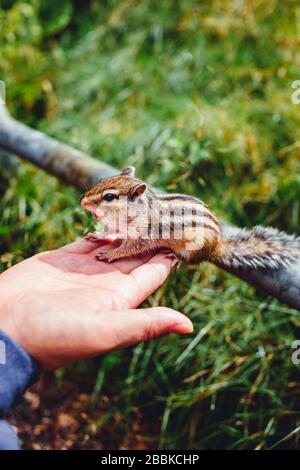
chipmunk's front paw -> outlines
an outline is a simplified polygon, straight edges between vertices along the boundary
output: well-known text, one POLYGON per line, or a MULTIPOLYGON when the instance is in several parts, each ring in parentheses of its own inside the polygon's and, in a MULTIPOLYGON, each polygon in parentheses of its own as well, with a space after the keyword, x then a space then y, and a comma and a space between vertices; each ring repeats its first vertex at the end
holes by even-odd
POLYGON ((103 239, 102 238, 99 232, 91 232, 86 235, 85 235, 84 239, 91 242, 98 242, 103 239))
POLYGON ((101 232, 96 232, 98 231, 94 232, 91 232, 87 234, 84 238, 85 240, 96 243, 108 244, 112 244, 118 239, 116 235, 111 234, 107 234, 105 231, 101 232))

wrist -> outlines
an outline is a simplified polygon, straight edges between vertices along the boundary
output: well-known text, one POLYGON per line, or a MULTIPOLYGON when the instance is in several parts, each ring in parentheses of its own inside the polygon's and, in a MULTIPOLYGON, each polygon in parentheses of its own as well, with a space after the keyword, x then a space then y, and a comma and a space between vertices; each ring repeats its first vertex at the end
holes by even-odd
POLYGON ((4 282, 0 282, 0 296, 1 300, 0 313, 0 330, 1 330, 14 341, 15 341, 23 347, 22 343, 16 324, 15 319, 18 303, 23 302, 15 294, 11 293, 11 286, 6 287, 4 282))
POLYGON ((24 349, 17 343, 10 338, 7 334, 0 330, 0 373, 1 377, 0 386, 0 417, 2 417, 9 409, 16 397, 20 396, 28 386, 37 380, 40 370, 38 365, 24 349))

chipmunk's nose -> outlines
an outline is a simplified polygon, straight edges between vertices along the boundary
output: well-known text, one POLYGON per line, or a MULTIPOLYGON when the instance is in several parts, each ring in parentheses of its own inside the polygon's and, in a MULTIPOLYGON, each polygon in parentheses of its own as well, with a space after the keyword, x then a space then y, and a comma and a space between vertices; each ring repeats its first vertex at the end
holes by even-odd
POLYGON ((103 216, 102 210, 96 205, 89 200, 89 198, 83 196, 80 198, 80 202, 81 206, 88 210, 93 216, 96 219, 94 220, 100 221, 103 216))
POLYGON ((85 194, 83 194, 80 198, 80 202, 81 206, 90 211, 95 207, 95 203, 90 200, 89 197, 85 196, 85 194))
POLYGON ((84 208, 86 203, 87 198, 86 198, 85 194, 82 194, 80 198, 80 203, 84 208))

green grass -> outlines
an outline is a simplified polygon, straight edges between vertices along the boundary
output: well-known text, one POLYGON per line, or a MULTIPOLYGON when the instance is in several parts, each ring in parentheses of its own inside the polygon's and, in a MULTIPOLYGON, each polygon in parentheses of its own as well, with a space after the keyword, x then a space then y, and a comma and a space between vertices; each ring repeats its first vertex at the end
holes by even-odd
MULTIPOLYGON (((60 2, 56 21, 52 17, 51 2, 14 2, 6 0, 6 9, 0 10, 0 39, 3 45, 0 60, 0 74, 7 84, 8 104, 17 117, 57 138, 116 166, 135 165, 140 177, 169 191, 181 191, 200 196, 221 216, 242 227, 261 223, 299 234, 300 166, 299 136, 300 120, 299 106, 291 103, 291 82, 299 77, 299 8, 295 1, 263 0, 259 2, 189 1, 108 1, 102 6, 91 0, 84 10, 79 2, 60 2), (41 11, 41 3, 49 12, 48 16, 41 11)), ((112 397, 112 405, 96 428, 110 421, 116 428, 116 447, 129 434, 137 412, 148 422, 146 439, 162 448, 299 448, 299 368, 291 363, 292 343, 299 335, 299 314, 256 292, 253 288, 207 264, 196 268, 181 268, 147 303, 166 305, 184 312, 194 321, 195 332, 192 337, 170 336, 101 358, 93 399, 102 394, 112 397)), ((1 169, 1 269, 38 251, 62 245, 83 233, 90 221, 77 205, 79 193, 27 164, 21 163, 12 171, 1 169)))

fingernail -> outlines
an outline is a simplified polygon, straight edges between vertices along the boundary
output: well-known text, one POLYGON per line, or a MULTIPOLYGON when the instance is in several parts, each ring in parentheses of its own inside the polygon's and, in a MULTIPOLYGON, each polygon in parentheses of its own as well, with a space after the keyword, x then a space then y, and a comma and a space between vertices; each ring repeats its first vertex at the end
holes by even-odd
POLYGON ((189 334, 193 332, 193 326, 192 324, 186 325, 180 324, 176 324, 171 326, 169 330, 170 333, 185 334, 189 334))

